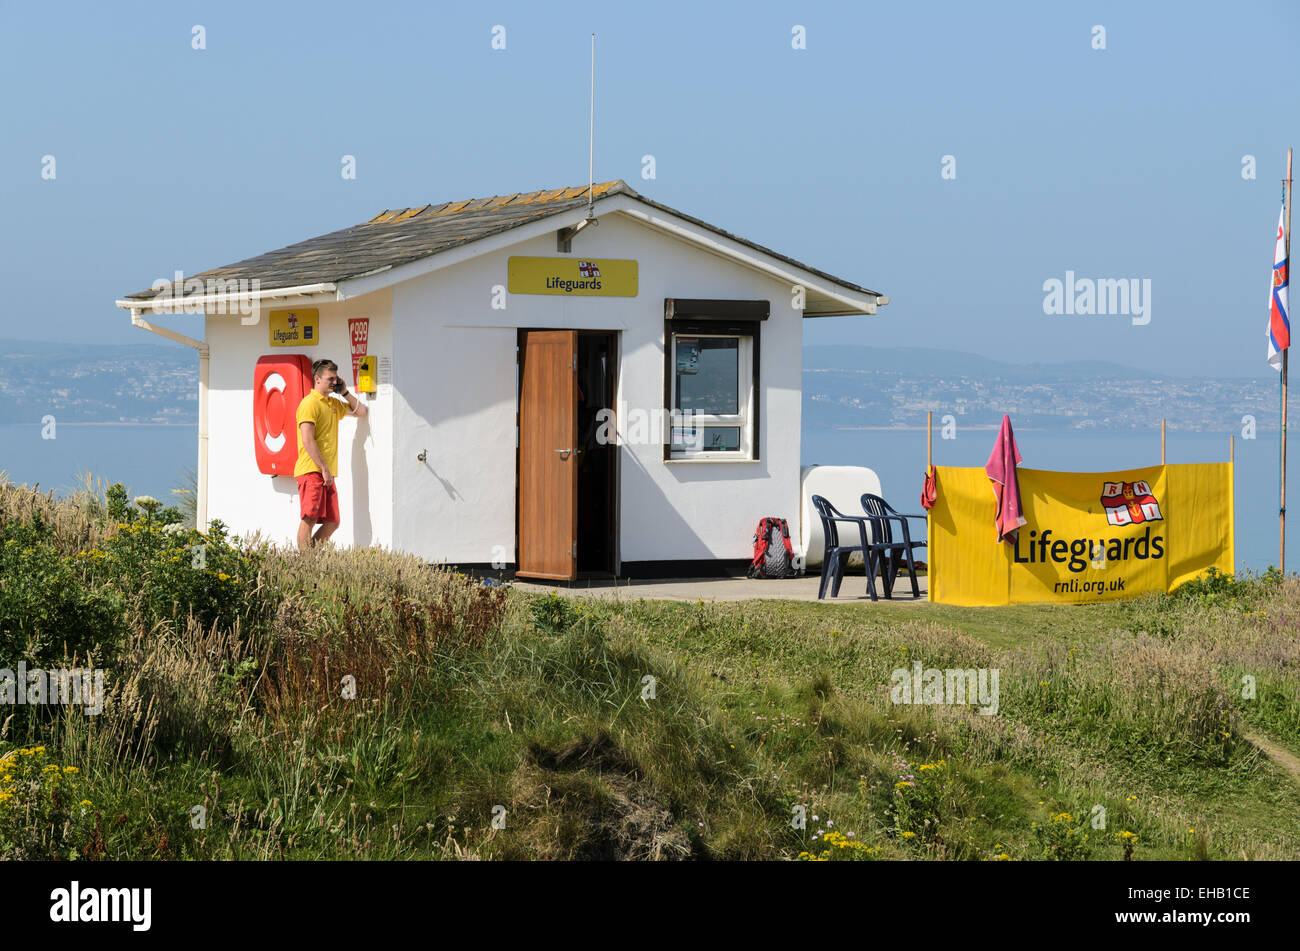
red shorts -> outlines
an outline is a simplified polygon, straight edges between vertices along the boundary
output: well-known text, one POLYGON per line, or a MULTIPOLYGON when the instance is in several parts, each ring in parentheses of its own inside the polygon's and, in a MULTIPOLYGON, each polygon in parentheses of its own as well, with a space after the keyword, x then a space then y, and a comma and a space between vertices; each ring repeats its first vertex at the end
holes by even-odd
POLYGON ((303 519, 311 518, 321 522, 336 523, 340 522, 336 481, 327 487, 320 472, 309 472, 296 478, 300 496, 300 512, 303 519))

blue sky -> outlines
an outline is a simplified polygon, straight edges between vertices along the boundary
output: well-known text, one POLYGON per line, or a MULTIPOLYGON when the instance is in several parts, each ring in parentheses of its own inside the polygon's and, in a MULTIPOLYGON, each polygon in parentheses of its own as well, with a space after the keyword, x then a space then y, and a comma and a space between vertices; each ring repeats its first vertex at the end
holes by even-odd
MULTIPOLYGON (((622 178, 646 195, 892 297, 879 317, 809 321, 807 343, 935 346, 1021 361, 1108 359, 1175 375, 1275 377, 1265 364, 1266 293, 1286 146, 1300 144, 1290 75, 1300 28, 1300 4, 1286 2, 1198 3, 662 3, 645 4, 217 3, 23 4, 0 1, 0 277, 8 295, 0 336, 143 343, 113 300, 177 269, 193 273, 365 220, 384 208, 586 183, 589 33, 597 32, 596 179, 622 178), (1152 321, 1043 314, 1044 280, 1078 277, 1150 279, 1152 321), (356 180, 340 177, 342 155, 356 156, 356 180), (656 156, 656 179, 640 177, 644 154, 656 156), (491 49, 493 26, 506 27, 506 50, 491 49), (793 26, 806 27, 806 50, 791 49, 793 26), (192 50, 192 26, 206 28, 206 50, 192 50), (955 156, 956 179, 941 179, 942 156, 955 156), (42 180, 42 156, 55 156, 56 179, 42 180), (1244 155, 1256 156, 1257 178, 1242 179, 1244 155), (1096 25, 1105 27, 1106 50, 1091 48, 1096 25)), ((196 318, 173 322, 195 334, 196 318)))

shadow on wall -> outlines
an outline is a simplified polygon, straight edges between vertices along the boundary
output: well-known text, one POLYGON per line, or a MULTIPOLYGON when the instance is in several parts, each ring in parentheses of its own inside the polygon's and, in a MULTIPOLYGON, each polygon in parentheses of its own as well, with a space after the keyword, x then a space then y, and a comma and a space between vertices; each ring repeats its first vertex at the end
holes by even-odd
MULTIPOLYGON (((620 446, 623 485, 621 489, 623 500, 636 499, 636 508, 655 512, 653 542, 648 547, 670 553, 658 557, 683 560, 748 557, 752 550, 749 539, 743 535, 736 542, 743 550, 737 555, 716 554, 700 533, 672 504, 636 454, 620 446)), ((680 484, 716 482, 719 470, 713 465, 697 466, 665 466, 673 478, 680 484)), ((767 459, 756 465, 738 465, 727 476, 728 480, 761 481, 769 477, 767 459)), ((640 561, 652 556, 628 556, 625 533, 620 541, 621 559, 625 561, 640 561)), ((756 509, 745 525, 756 524, 760 518, 771 513, 756 509)), ((621 533, 627 532, 628 524, 625 520, 620 526, 621 533)))
POLYGON ((284 543, 288 543, 295 538, 298 530, 299 522, 298 488, 296 480, 292 475, 271 477, 272 486, 275 493, 292 498, 292 508, 285 511, 285 523, 282 525, 278 523, 272 526, 260 526, 264 533, 273 538, 281 539, 284 543))
POLYGON ((371 435, 369 417, 356 418, 356 428, 353 434, 351 453, 352 511, 354 522, 351 533, 355 547, 369 547, 373 539, 373 528, 369 506, 369 475, 365 452, 365 444, 371 435))
POLYGON ((438 473, 426 460, 421 463, 438 481, 450 499, 455 500, 463 500, 464 496, 457 490, 452 482, 438 473))

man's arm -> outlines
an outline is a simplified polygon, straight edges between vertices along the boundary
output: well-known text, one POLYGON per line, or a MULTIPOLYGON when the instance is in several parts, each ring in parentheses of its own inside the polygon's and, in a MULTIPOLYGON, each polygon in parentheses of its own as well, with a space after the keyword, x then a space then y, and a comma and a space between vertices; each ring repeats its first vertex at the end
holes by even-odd
POLYGON ((362 419, 368 415, 368 407, 357 399, 353 393, 349 390, 342 394, 349 407, 350 414, 362 419))
POLYGON ((311 422, 303 422, 299 424, 300 436, 304 450, 320 469, 324 483, 328 486, 333 483, 333 476, 325 462, 315 438, 315 424, 311 422))

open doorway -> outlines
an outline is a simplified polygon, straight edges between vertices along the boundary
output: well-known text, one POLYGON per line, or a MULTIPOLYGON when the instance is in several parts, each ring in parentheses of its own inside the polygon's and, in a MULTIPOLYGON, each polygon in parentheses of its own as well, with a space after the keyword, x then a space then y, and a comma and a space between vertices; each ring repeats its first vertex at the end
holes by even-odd
POLYGON ((617 333, 599 331, 549 330, 520 330, 519 335, 518 447, 517 462, 517 573, 521 576, 562 580, 613 575, 617 569, 617 446, 606 436, 613 430, 611 414, 616 395, 617 333))
POLYGON ((578 483, 577 569, 581 575, 614 575, 616 568, 615 479, 617 448, 610 435, 614 428, 616 358, 617 334, 604 332, 579 332, 578 337, 578 445, 581 451, 577 457, 578 483))

